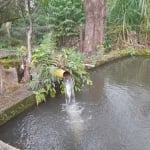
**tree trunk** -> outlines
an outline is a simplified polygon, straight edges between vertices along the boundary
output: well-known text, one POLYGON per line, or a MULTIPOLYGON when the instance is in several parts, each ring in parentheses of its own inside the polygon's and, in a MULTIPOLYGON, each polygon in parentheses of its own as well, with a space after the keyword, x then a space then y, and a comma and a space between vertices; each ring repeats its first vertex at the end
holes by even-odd
POLYGON ((30 14, 29 16, 30 26, 28 31, 27 34, 27 49, 28 51, 27 62, 30 63, 32 59, 32 51, 31 42, 33 29, 32 28, 32 20, 30 14))
POLYGON ((84 4, 86 15, 85 33, 84 45, 83 52, 84 53, 87 55, 88 55, 96 51, 97 46, 103 44, 104 32, 104 27, 105 13, 105 0, 84 0, 84 4))
POLYGON ((27 59, 25 60, 24 69, 24 81, 27 82, 30 80, 30 68, 29 64, 31 63, 32 57, 32 48, 31 43, 33 28, 32 22, 31 9, 30 4, 30 0, 28 0, 28 8, 29 22, 30 26, 29 24, 29 30, 27 32, 27 52, 28 50, 27 55, 27 59))

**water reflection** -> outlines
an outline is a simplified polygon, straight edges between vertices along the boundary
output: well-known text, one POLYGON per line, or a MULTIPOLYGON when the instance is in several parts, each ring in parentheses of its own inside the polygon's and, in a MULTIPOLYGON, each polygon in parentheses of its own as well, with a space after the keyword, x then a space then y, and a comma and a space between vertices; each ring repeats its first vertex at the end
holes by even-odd
POLYGON ((148 65, 150 62, 150 57, 145 57, 140 59, 140 57, 135 57, 131 58, 128 58, 123 60, 118 63, 119 62, 115 62, 115 65, 109 65, 109 66, 105 68, 104 72, 103 72, 105 76, 107 76, 112 85, 113 83, 113 82, 120 85, 121 83, 124 86, 129 85, 131 86, 137 84, 139 86, 143 86, 144 88, 146 87, 150 89, 150 84, 149 86, 150 80, 148 74, 150 74, 150 65, 148 65))
POLYGON ((76 93, 76 103, 67 105, 65 103, 65 97, 58 97, 43 104, 37 108, 35 107, 12 120, 0 128, 0 139, 5 141, 24 150, 149 150, 150 146, 150 76, 149 78, 150 70, 150 58, 137 57, 128 58, 91 71, 91 77, 94 83, 91 87, 87 86, 83 88, 82 92, 76 93))

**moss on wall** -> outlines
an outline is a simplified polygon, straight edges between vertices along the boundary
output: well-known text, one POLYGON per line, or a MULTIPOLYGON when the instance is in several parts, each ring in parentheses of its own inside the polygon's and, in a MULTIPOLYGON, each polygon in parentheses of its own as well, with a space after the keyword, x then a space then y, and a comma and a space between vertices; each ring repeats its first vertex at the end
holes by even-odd
POLYGON ((4 124, 5 123, 9 120, 16 116, 27 109, 28 108, 34 105, 35 104, 36 104, 35 98, 33 94, 30 96, 25 98, 21 101, 18 103, 13 105, 13 106, 2 112, 0 112, 0 125, 4 124))
POLYGON ((19 59, 15 58, 11 58, 7 57, 9 58, 1 58, 0 60, 0 64, 3 65, 4 68, 14 67, 18 67, 16 66, 20 63, 19 59))
MULTIPOLYGON (((131 49, 125 49, 123 50, 116 50, 106 54, 102 55, 104 56, 99 56, 102 57, 98 60, 96 60, 95 67, 103 65, 107 63, 109 63, 116 60, 121 59, 125 57, 134 56, 150 56, 150 49, 139 50, 131 49)), ((89 67, 88 69, 90 69, 89 67)))

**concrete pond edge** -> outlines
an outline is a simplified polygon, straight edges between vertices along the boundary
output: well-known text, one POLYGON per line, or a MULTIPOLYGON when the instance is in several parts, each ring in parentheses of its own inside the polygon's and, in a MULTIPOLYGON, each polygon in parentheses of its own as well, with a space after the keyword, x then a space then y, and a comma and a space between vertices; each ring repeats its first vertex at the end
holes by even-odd
MULTIPOLYGON (((0 126, 2 125, 16 116, 27 109, 34 105, 36 105, 35 97, 32 91, 28 91, 27 94, 23 94, 25 95, 20 96, 19 101, 18 99, 16 103, 16 101, 3 110, 0 110, 0 126)), ((111 53, 104 55, 102 59, 101 60, 97 60, 95 64, 90 66, 93 66, 91 67, 87 67, 89 70, 111 62, 116 60, 121 59, 125 57, 132 56, 150 56, 150 49, 144 50, 131 50, 130 49, 126 50, 112 51, 111 53)), ((25 90, 27 90, 26 86, 25 88, 24 86, 25 90)), ((22 94, 21 92, 18 94, 22 94)), ((17 100, 17 97, 16 98, 17 100)))
POLYGON ((0 126, 4 124, 8 121, 15 117, 16 116, 23 112, 27 109, 36 104, 35 97, 33 93, 31 92, 26 95, 21 96, 18 100, 17 98, 17 102, 11 103, 11 105, 7 105, 9 106, 2 111, 0 111, 0 126))

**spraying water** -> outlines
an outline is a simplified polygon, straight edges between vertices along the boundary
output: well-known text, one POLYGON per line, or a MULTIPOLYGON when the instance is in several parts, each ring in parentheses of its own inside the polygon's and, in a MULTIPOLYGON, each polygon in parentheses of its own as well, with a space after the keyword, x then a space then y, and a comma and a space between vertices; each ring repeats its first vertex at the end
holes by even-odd
POLYGON ((74 82, 72 78, 70 77, 72 76, 68 76, 64 78, 65 92, 65 96, 66 104, 68 105, 75 104, 75 99, 74 86, 74 82))
POLYGON ((66 118, 66 122, 69 129, 70 128, 74 136, 74 140, 76 144, 77 146, 78 144, 78 148, 81 144, 83 131, 84 127, 83 129, 84 120, 83 120, 81 115, 83 110, 85 109, 83 108, 79 105, 78 104, 75 99, 74 84, 74 82, 71 76, 66 76, 68 77, 64 77, 65 94, 65 97, 66 103, 67 104, 63 105, 63 112, 64 110, 67 114, 66 118))
POLYGON ((75 99, 74 85, 74 81, 71 76, 70 73, 67 72, 64 76, 64 80, 65 92, 65 96, 66 104, 64 106, 66 107, 63 107, 63 111, 66 111, 69 117, 69 122, 72 123, 76 123, 74 122, 78 123, 81 122, 79 123, 83 122, 83 121, 80 115, 81 115, 81 114, 83 110, 83 108, 79 105, 78 104, 75 99))

